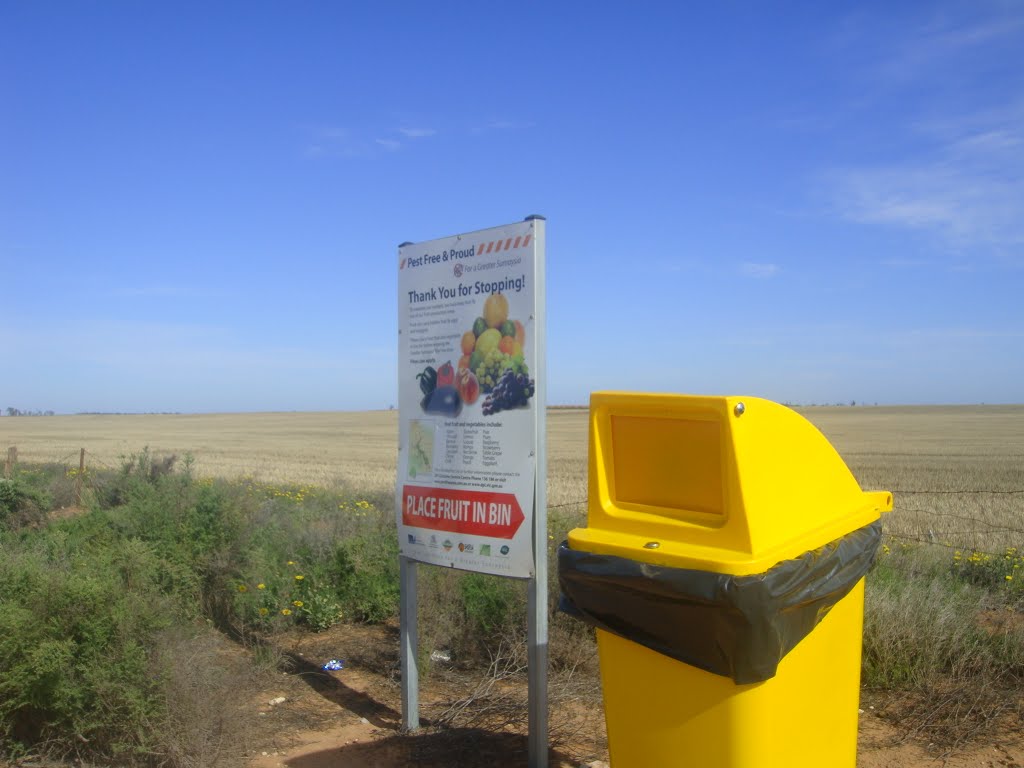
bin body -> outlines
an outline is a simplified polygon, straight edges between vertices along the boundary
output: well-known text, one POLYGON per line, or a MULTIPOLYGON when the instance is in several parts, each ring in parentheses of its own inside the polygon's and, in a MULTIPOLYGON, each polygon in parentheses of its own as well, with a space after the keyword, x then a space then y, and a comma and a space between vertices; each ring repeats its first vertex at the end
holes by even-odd
MULTIPOLYGON (((811 558, 853 532, 876 523, 892 506, 891 493, 864 492, 827 439, 803 417, 782 405, 754 398, 616 393, 592 393, 590 415, 588 526, 569 531, 567 546, 573 551, 642 564, 642 585, 655 577, 651 566, 757 579, 781 564, 811 558)), ((775 675, 739 684, 727 673, 714 673, 677 659, 691 658, 686 651, 672 657, 653 650, 650 632, 639 625, 595 621, 612 768, 855 768, 856 756, 865 572, 873 550, 864 549, 864 567, 848 582, 835 603, 818 611, 812 630, 781 650, 775 675)), ((716 622, 690 618, 680 624, 683 637, 698 637, 706 648, 726 652, 725 635, 717 635, 716 622)), ((666 627, 658 601, 671 598, 659 591, 644 619, 666 627)), ((632 607, 621 606, 619 617, 632 616, 632 607)))
POLYGON ((863 579, 779 665, 776 676, 761 683, 738 685, 731 680, 680 662, 608 632, 597 630, 611 768, 855 768, 856 760, 864 586, 863 579))

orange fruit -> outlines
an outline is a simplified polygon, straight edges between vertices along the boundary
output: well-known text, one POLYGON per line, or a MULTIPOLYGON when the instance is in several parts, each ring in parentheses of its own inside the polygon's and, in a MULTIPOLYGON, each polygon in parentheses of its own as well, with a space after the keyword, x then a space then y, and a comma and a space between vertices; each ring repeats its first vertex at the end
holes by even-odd
POLYGON ((498 349, 502 352, 508 355, 512 355, 515 354, 514 349, 516 342, 513 336, 503 336, 498 345, 498 349))
POLYGON ((471 357, 470 354, 465 354, 458 360, 457 370, 470 370, 470 361, 471 357))
POLYGON ((476 336, 472 331, 468 331, 461 337, 461 350, 464 355, 470 355, 474 350, 476 343, 476 336))

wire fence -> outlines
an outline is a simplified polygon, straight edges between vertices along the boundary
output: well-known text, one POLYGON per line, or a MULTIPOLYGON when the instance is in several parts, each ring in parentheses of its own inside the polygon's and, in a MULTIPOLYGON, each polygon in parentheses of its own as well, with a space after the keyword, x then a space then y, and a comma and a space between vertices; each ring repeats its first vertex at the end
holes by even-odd
MULTIPOLYGON (((983 503, 986 496, 1007 496, 1024 495, 1024 489, 984 489, 947 490, 897 489, 892 491, 894 498, 893 518, 889 518, 889 526, 883 522, 885 536, 900 541, 954 550, 968 550, 973 553, 1003 558, 1005 551, 993 551, 970 541, 970 537, 983 537, 987 539, 997 535, 1011 542, 1011 546, 1021 545, 1019 549, 1024 552, 1024 503, 1018 509, 992 511, 1003 519, 993 520, 978 516, 943 510, 936 506, 905 505, 900 502, 900 496, 963 496, 974 497, 983 503), (910 515, 936 521, 936 525, 920 529, 906 529, 897 524, 901 515, 910 515), (967 526, 944 527, 937 523, 943 520, 962 522, 967 526)), ((587 500, 581 499, 548 506, 550 509, 585 508, 587 500)))
MULTIPOLYGON (((1024 504, 1010 509, 990 510, 991 516, 998 516, 997 521, 981 516, 945 510, 938 505, 927 505, 927 497, 968 497, 984 509, 987 499, 1024 496, 1024 488, 981 488, 946 490, 931 490, 919 488, 893 488, 894 515, 884 533, 889 538, 905 542, 954 550, 965 549, 994 556, 1003 556, 1004 552, 989 551, 972 545, 969 537, 984 537, 990 539, 994 534, 1020 544, 1024 552, 1024 504), (915 529, 898 524, 900 517, 906 515, 937 522, 925 528, 915 529), (909 496, 926 502, 905 506, 900 498, 909 496), (953 521, 966 524, 959 526, 942 526, 940 521, 953 521)), ((55 464, 65 467, 65 474, 77 482, 75 503, 81 505, 83 489, 103 491, 113 479, 115 473, 122 471, 126 457, 120 466, 115 466, 85 448, 56 456, 52 460, 32 463, 55 464), (95 466, 105 471, 101 473, 88 471, 95 466)), ((584 511, 588 502, 586 498, 548 505, 549 510, 576 508, 584 511)), ((10 477, 18 463, 17 449, 13 447, 8 449, 3 475, 10 477)))
MULTIPOLYGON (((41 458, 34 456, 29 460, 20 460, 17 447, 9 447, 0 477, 8 478, 15 476, 17 472, 60 467, 59 477, 65 482, 56 483, 52 490, 54 509, 66 509, 70 507, 82 507, 86 501, 86 492, 91 491, 94 496, 106 498, 133 458, 123 456, 121 466, 115 466, 84 448, 67 453, 41 458)), ((175 458, 154 463, 167 469, 175 458)))

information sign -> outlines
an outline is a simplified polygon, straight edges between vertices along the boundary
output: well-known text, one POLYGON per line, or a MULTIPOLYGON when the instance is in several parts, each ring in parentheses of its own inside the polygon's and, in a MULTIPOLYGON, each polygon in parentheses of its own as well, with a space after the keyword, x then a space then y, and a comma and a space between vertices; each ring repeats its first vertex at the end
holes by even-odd
POLYGON ((400 435, 396 503, 401 555, 412 560, 473 571, 524 578, 535 576, 533 530, 538 448, 538 375, 543 375, 537 285, 539 243, 536 221, 529 221, 400 247, 398 260, 399 400, 400 435))

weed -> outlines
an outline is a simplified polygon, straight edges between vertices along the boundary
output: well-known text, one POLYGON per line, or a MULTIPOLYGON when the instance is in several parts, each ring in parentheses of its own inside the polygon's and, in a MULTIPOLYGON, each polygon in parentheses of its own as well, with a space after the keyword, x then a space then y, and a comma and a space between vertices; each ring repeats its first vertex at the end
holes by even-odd
POLYGON ((1008 547, 1000 554, 995 554, 973 550, 968 552, 957 550, 953 553, 952 564, 953 573, 962 580, 992 590, 1004 591, 1017 598, 1024 597, 1024 555, 1019 554, 1018 547, 1008 547))
POLYGON ((1011 625, 995 633, 980 620, 985 611, 994 611, 996 615, 1013 610, 1006 600, 1005 582, 993 576, 980 585, 973 570, 966 579, 961 566, 950 567, 947 554, 942 550, 924 547, 901 548, 897 550, 883 551, 867 580, 863 664, 865 684, 881 688, 923 688, 953 682, 1012 680, 1024 672, 1024 633, 1011 625))

